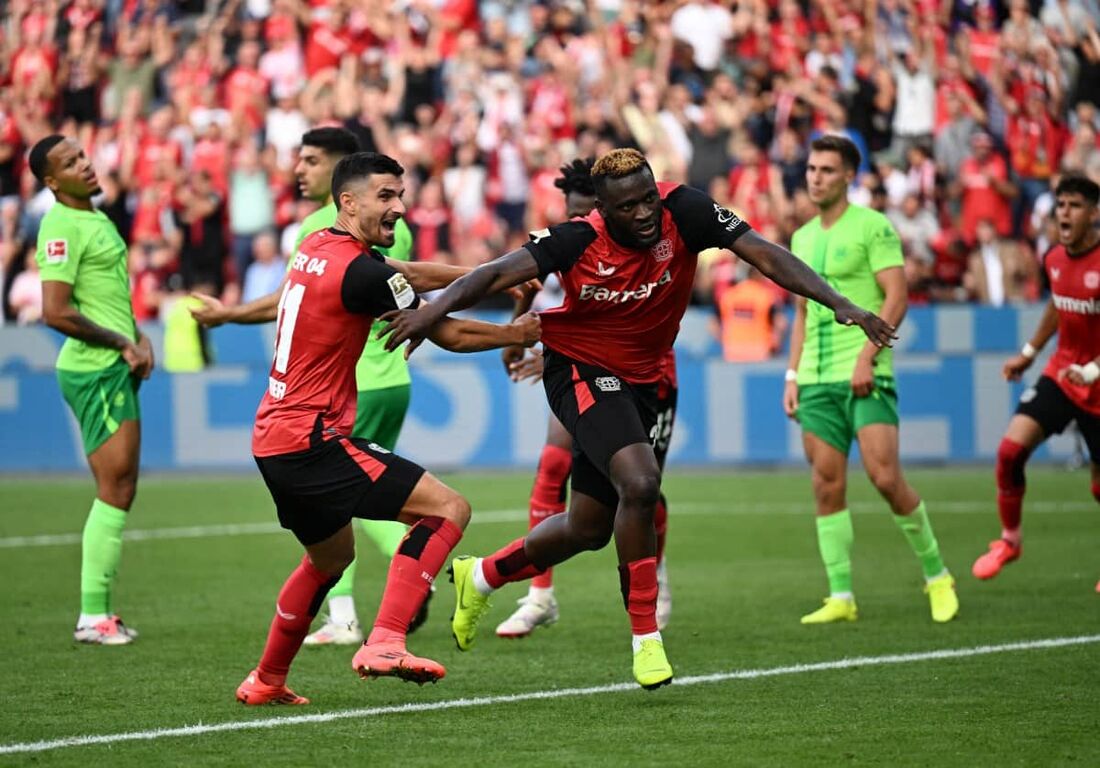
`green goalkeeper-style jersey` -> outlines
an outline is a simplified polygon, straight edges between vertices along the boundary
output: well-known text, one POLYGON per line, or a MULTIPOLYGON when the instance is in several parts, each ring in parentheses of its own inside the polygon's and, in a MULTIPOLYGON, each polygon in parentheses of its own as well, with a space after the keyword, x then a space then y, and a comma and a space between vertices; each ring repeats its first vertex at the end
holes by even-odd
MULTIPOLYGON (((370 391, 411 384, 411 380, 403 351, 385 352, 384 343, 375 337, 385 324, 375 322, 356 368, 357 390, 370 391)), ((334 225, 337 213, 335 203, 330 203, 306 217, 303 221, 296 240, 294 252, 298 251, 304 239, 312 233, 334 225)), ((407 223, 402 219, 395 226, 395 244, 387 249, 379 248, 375 249, 389 258, 402 261, 409 261, 412 249, 412 235, 407 223)))
MULTIPOLYGON (((842 215, 828 230, 822 229, 819 215, 795 232, 792 238, 791 250, 827 281, 835 290, 863 309, 879 313, 885 297, 875 278, 876 273, 886 268, 902 266, 904 262, 900 240, 893 226, 883 214, 868 208, 850 204, 842 215)), ((833 312, 819 303, 807 300, 805 338, 799 364, 797 383, 801 385, 847 381, 851 379, 857 359, 867 340, 861 327, 836 324, 833 312)), ((883 348, 877 355, 874 365, 874 376, 893 377, 891 349, 883 348)))
MULTIPOLYGON (((128 271, 128 250, 126 244, 109 218, 102 211, 74 209, 56 201, 42 220, 38 234, 36 258, 42 282, 57 281, 72 285, 72 305, 84 316, 94 323, 136 341, 137 331, 132 307, 128 271)), ((57 369, 78 372, 102 370, 114 364, 120 357, 120 351, 69 337, 63 344, 56 363, 57 369)))

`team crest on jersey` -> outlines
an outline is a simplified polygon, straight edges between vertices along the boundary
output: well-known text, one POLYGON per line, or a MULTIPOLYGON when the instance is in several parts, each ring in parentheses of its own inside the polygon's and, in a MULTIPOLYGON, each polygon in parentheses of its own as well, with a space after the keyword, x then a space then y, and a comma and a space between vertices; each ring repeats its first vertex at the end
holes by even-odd
POLYGON ((621 390, 621 383, 618 378, 611 376, 607 376, 603 377, 598 377, 594 379, 594 383, 602 392, 616 392, 621 390))
POLYGON ((403 274, 399 273, 394 273, 387 280, 396 305, 398 309, 404 309, 411 305, 415 298, 415 293, 403 274))
POLYGON ((671 241, 666 238, 657 243, 650 251, 657 262, 662 262, 667 261, 673 257, 673 247, 671 241))
POLYGON ((62 239, 47 241, 45 249, 46 262, 50 264, 58 264, 66 262, 68 257, 67 244, 67 240, 62 239))
POLYGON ((1100 287, 1100 272, 1090 271, 1085 273, 1083 278, 1085 287, 1090 290, 1094 290, 1100 287))

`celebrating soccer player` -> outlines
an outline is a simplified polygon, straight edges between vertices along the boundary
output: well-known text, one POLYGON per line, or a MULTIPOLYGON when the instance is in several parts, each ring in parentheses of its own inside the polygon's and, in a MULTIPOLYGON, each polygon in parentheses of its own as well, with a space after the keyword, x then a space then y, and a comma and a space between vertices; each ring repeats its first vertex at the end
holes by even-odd
MULTIPOLYGON (((893 518, 921 563, 934 622, 949 622, 959 611, 952 577, 944 565, 923 501, 903 476, 899 460, 897 397, 892 364, 892 351, 868 342, 854 329, 835 326, 825 305, 799 297, 796 301, 783 403, 786 414, 801 423, 804 449, 812 469, 818 543, 831 591, 821 608, 801 618, 804 625, 857 619, 857 606, 853 595, 850 556, 854 533, 846 498, 848 453, 853 439, 858 440, 862 462, 872 483, 891 507, 893 518)), ((886 217, 876 211, 849 203, 846 196, 860 163, 860 152, 853 142, 843 136, 827 135, 812 142, 806 173, 809 195, 820 214, 793 234, 791 250, 846 297, 875 311, 891 324, 900 324, 908 305, 900 239, 886 217)))
MULTIPOLYGON (((404 214, 402 168, 394 159, 374 153, 357 153, 340 159, 333 172, 332 191, 338 213, 333 227, 309 235, 296 253, 278 305, 275 355, 266 392, 259 406, 253 436, 253 455, 274 500, 281 524, 293 532, 307 552, 282 588, 261 661, 238 688, 237 699, 248 704, 308 704, 285 685, 289 667, 327 593, 354 557, 353 518, 396 520, 412 526, 395 552, 372 632, 353 658, 352 666, 362 677, 393 676, 418 682, 436 681, 446 675, 442 665, 407 652, 406 633, 440 567, 460 538, 471 514, 467 500, 416 465, 368 440, 349 436, 356 417, 355 369, 374 318, 386 311, 419 305, 416 292, 445 287, 457 273, 438 270, 435 265, 401 264, 369 249, 393 246, 397 221, 404 214)), ((447 319, 432 341, 458 352, 537 342, 540 323, 529 314, 509 326, 447 319)))
POLYGON ((848 301, 788 251, 756 235, 747 224, 700 191, 674 183, 658 183, 641 152, 618 148, 602 156, 592 169, 597 209, 586 217, 533 233, 531 242, 457 280, 429 306, 391 315, 389 348, 410 340, 414 347, 447 312, 469 306, 488 293, 557 271, 565 291, 563 306, 543 313, 544 385, 551 409, 572 437, 575 444, 569 512, 547 518, 526 536, 485 558, 458 558, 451 564, 458 599, 452 627, 459 649, 469 649, 491 592, 506 583, 528 579, 580 552, 603 548, 614 537, 619 560, 620 583, 633 634, 633 674, 640 685, 649 690, 669 683, 673 675, 656 622, 657 585, 654 516, 659 497, 661 472, 649 435, 658 424, 657 391, 664 364, 689 301, 698 252, 711 247, 728 248, 785 287, 834 309, 838 323, 860 325, 876 344, 889 344, 893 326, 848 301))
POLYGON ((29 163, 34 176, 54 193, 56 200, 40 224, 36 256, 42 280, 44 320, 48 326, 68 336, 55 363, 61 391, 80 425, 85 452, 96 483, 96 494, 83 531, 81 578, 81 610, 73 637, 80 642, 105 645, 130 644, 138 634, 114 614, 111 591, 120 557, 122 533, 136 491, 140 453, 140 411, 137 393, 141 380, 149 378, 155 362, 149 341, 137 328, 130 297, 126 244, 107 216, 93 207, 92 198, 101 191, 90 159, 75 141, 54 134, 39 141, 30 152, 29 163))
MULTIPOLYGON (((411 386, 407 363, 403 355, 386 352, 382 341, 373 332, 368 339, 356 368, 357 396, 356 420, 350 435, 370 440, 388 450, 394 450, 409 405, 411 386)), ((332 196, 332 172, 341 158, 359 151, 358 140, 349 130, 333 127, 321 127, 303 134, 296 171, 302 196, 323 206, 303 219, 294 247, 295 255, 308 235, 333 225, 336 219, 336 206, 332 196)), ((358 645, 363 638, 354 603, 353 592, 356 562, 352 561, 328 594, 329 615, 324 624, 304 640, 306 646, 337 645, 358 645)), ((245 324, 269 322, 275 319, 280 295, 279 291, 246 304, 226 308, 214 297, 196 294, 204 305, 192 310, 192 314, 205 325, 212 327, 228 322, 245 324)), ((406 532, 407 527, 395 521, 360 519, 360 527, 386 557, 392 557, 406 532)), ((391 260, 409 261, 413 240, 408 226, 402 218, 395 223, 394 246, 375 249, 391 260)), ((408 629, 411 634, 427 619, 427 598, 408 629)))
MULTIPOLYGON (((549 418, 546 444, 542 450, 529 502, 529 529, 534 529, 545 517, 565 512, 566 484, 571 471, 573 440, 559 421, 552 413, 549 418)), ((558 620, 559 613, 552 582, 552 567, 532 577, 527 595, 519 600, 519 608, 496 627, 496 635, 505 638, 527 637, 536 627, 550 625, 558 620)), ((553 183, 564 193, 567 219, 587 216, 595 206, 595 192, 591 178, 591 170, 594 160, 578 158, 560 168, 562 175, 553 183)), ((663 470, 671 438, 678 392, 674 351, 670 348, 666 357, 666 368, 658 388, 659 425, 651 435, 657 460, 663 470)), ((664 556, 668 516, 667 502, 662 492, 655 513, 658 596, 656 616, 658 630, 666 629, 671 612, 671 598, 664 556)), ((535 349, 525 356, 524 348, 510 347, 502 350, 502 358, 509 375, 516 381, 527 379, 538 381, 544 373, 543 355, 535 349)), ((516 304, 514 315, 518 317, 530 309, 535 297, 535 292, 527 292, 516 304)))
POLYGON ((1059 343, 1035 385, 1024 392, 998 448, 996 472, 998 510, 1002 526, 1001 537, 990 544, 989 550, 975 561, 971 570, 978 579, 991 579, 1008 563, 1018 559, 1022 551, 1020 529, 1025 482, 1025 465, 1031 453, 1051 435, 1062 432, 1069 423, 1075 420, 1089 450, 1091 462, 1091 492, 1100 502, 1100 321, 1100 232, 1096 229, 1100 219, 1100 186, 1085 176, 1066 173, 1055 188, 1055 215, 1059 241, 1042 259, 1052 294, 1030 343, 1004 364, 1004 378, 1015 382, 1029 368, 1044 345, 1057 331, 1059 343))

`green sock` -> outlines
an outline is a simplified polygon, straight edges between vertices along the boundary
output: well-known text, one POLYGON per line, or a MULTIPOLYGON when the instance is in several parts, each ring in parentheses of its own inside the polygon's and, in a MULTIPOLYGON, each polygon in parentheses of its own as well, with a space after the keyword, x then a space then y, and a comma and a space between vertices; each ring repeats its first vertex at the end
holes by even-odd
POLYGON ((120 557, 122 542, 122 532, 126 524, 127 513, 98 499, 94 500, 83 531, 81 578, 81 613, 95 615, 100 614, 111 615, 111 588, 120 557))
POLYGON ((346 567, 336 584, 328 591, 328 598, 352 596, 353 590, 357 560, 356 558, 346 567))
POLYGON ((894 515, 894 520, 905 536, 911 548, 920 561, 925 578, 930 579, 941 575, 946 569, 940 554, 938 544, 926 512, 925 504, 922 500, 915 509, 908 515, 894 515))
POLYGON ((819 549, 826 571, 831 594, 852 593, 851 561, 850 554, 854 538, 854 532, 849 509, 844 509, 832 514, 816 517, 818 543, 819 549))
POLYGON ((360 519, 361 528, 387 558, 391 558, 397 550, 400 543, 408 531, 409 527, 397 521, 379 520, 370 520, 360 519))

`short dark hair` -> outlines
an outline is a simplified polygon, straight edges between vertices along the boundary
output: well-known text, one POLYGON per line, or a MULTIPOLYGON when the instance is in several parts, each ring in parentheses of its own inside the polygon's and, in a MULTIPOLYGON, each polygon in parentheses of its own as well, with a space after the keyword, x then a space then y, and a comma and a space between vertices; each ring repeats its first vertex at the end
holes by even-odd
POLYGON ((29 155, 29 166, 34 176, 42 184, 48 171, 48 153, 58 144, 64 141, 66 137, 59 134, 52 134, 36 142, 29 155))
POLYGON ((597 196, 605 189, 607 180, 612 179, 619 179, 648 170, 652 176, 652 170, 643 154, 638 150, 630 148, 617 148, 609 151, 597 159, 591 171, 591 177, 597 196))
POLYGON ((349 130, 338 127, 322 127, 309 130, 302 137, 301 146, 310 146, 319 148, 332 157, 344 157, 359 152, 361 148, 357 137, 349 130))
POLYGON ((591 158, 576 158, 570 163, 560 167, 561 176, 554 180, 554 185, 561 190, 564 195, 577 194, 584 196, 595 196, 595 190, 591 174, 595 159, 591 158))
POLYGON ((839 153, 843 163, 849 170, 856 171, 861 166, 862 156, 859 149, 851 139, 838 134, 825 134, 811 142, 811 150, 820 152, 827 151, 839 153))
POLYGON ((394 159, 386 155, 374 152, 356 152, 345 156, 338 161, 333 171, 332 184, 332 196, 338 210, 340 210, 340 195, 347 185, 358 180, 372 175, 389 174, 399 177, 404 174, 404 168, 394 159))
POLYGON ((1061 178, 1054 191, 1055 198, 1061 195, 1074 193, 1081 194, 1090 205, 1095 206, 1100 202, 1100 185, 1082 173, 1076 172, 1067 172, 1061 178))

